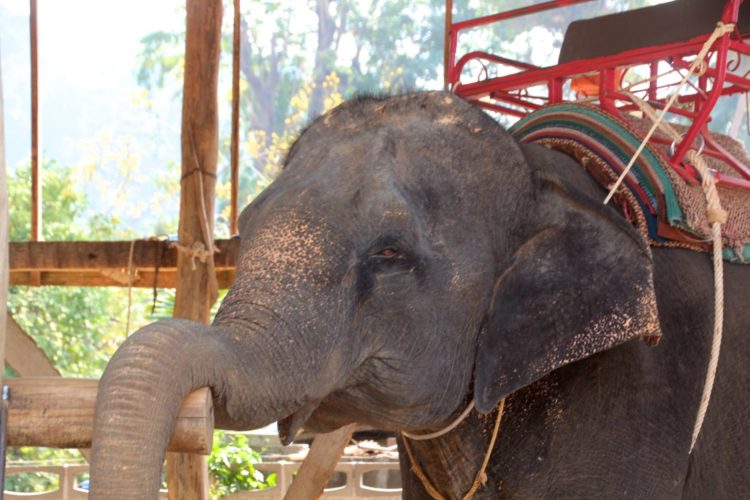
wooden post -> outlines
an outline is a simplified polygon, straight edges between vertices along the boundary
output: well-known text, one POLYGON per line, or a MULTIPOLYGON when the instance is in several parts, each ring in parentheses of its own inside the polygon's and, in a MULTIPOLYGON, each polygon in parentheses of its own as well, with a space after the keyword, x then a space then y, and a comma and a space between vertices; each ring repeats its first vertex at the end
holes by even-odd
MULTIPOLYGON (((216 281, 213 262, 214 201, 218 148, 218 121, 217 98, 222 16, 222 0, 187 0, 185 63, 182 117, 182 170, 180 216, 178 233, 181 250, 178 257, 178 270, 174 317, 208 323, 210 308, 216 298, 216 281), (209 255, 203 264, 195 251, 202 246, 209 255)), ((169 499, 208 499, 208 474, 206 457, 195 455, 169 453, 167 461, 169 499)))
POLYGON ((233 37, 232 107, 231 124, 231 152, 230 156, 231 180, 230 213, 230 235, 235 235, 238 231, 238 205, 239 183, 239 120, 240 98, 240 70, 241 56, 240 31, 241 27, 240 18, 240 0, 234 0, 233 37))
MULTIPOLYGON (((9 226, 8 203, 7 197, 6 176, 4 137, 4 113, 2 83, 2 71, 0 66, 0 318, 6 317, 8 292, 9 266, 9 248, 8 244, 9 226)), ((0 321, 0 359, 5 359, 5 347, 6 329, 4 321, 0 321)), ((2 378, 2 372, 0 372, 0 382, 2 378)))
POLYGON ((38 31, 37 0, 30 0, 30 56, 31 78, 31 241, 39 241, 42 235, 41 224, 41 199, 40 150, 39 94, 38 49, 38 31))
POLYGON ((315 439, 309 452, 292 483, 285 496, 285 500, 308 499, 319 499, 324 489, 331 477, 345 447, 351 440, 352 434, 357 424, 350 424, 329 433, 318 435, 315 439))
POLYGON ((452 22, 453 0, 446 0, 445 7, 445 17, 444 40, 444 90, 449 90, 450 84, 450 66, 451 60, 450 47, 451 43, 450 42, 452 30, 452 22))

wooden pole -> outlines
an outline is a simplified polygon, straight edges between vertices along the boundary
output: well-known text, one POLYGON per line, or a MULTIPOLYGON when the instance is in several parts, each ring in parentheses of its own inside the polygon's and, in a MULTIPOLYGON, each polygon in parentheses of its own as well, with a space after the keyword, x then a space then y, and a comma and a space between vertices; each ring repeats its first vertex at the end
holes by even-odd
POLYGON ((449 91, 449 82, 450 74, 449 76, 450 54, 450 42, 452 27, 452 20, 453 0, 445 0, 445 18, 444 41, 444 89, 449 91))
POLYGON ((40 164, 40 131, 39 108, 39 91, 38 52, 38 31, 37 0, 30 0, 30 55, 31 77, 31 236, 31 241, 39 241, 41 237, 41 187, 40 164))
POLYGON ((320 498, 338 462, 345 447, 351 440, 352 434, 357 424, 350 424, 329 433, 319 435, 315 439, 309 452, 285 496, 285 500, 308 499, 315 499, 320 498))
MULTIPOLYGON (((40 446, 62 448, 89 448, 91 444, 95 407, 99 380, 71 379, 56 377, 21 377, 5 380, 11 389, 8 434, 8 445, 13 446, 40 446)), ((211 451, 213 427, 213 410, 211 394, 209 388, 202 388, 188 395, 182 403, 167 449, 207 454, 211 451)))
POLYGON ((5 363, 9 366, 21 377, 38 377, 40 376, 49 377, 60 376, 59 372, 36 343, 33 338, 23 331, 10 314, 6 314, 6 336, 5 363))
MULTIPOLYGON (((222 0, 187 0, 185 63, 182 117, 182 170, 179 239, 182 250, 178 257, 177 281, 174 316, 205 323, 209 322, 209 312, 217 294, 213 260, 213 247, 215 187, 218 150, 218 115, 217 104, 222 15, 222 0), (209 253, 205 263, 187 253, 201 246, 209 253)), ((206 458, 196 455, 169 453, 167 461, 169 499, 208 499, 208 475, 206 458)))
MULTIPOLYGON (((8 206, 6 180, 5 152, 4 131, 4 105, 2 87, 2 69, 0 64, 0 318, 4 318, 7 310, 9 270, 9 248, 8 244, 9 224, 8 206)), ((6 328, 4 322, 0 322, 0 359, 5 359, 5 350, 6 328)), ((2 378, 2 373, 0 373, 0 381, 2 378)))
POLYGON ((238 233, 238 225, 237 227, 238 213, 239 165, 239 120, 240 98, 240 59, 241 55, 240 34, 240 0, 234 0, 233 46, 232 100, 231 148, 231 185, 230 208, 230 234, 234 235, 238 233))

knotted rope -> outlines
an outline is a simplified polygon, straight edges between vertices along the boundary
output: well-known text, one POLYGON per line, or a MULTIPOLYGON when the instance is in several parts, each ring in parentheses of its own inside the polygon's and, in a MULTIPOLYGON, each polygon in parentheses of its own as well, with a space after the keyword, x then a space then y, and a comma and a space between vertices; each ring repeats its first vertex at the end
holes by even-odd
MULTIPOLYGON (((727 220, 727 213, 721 205, 712 169, 706 163, 699 153, 691 149, 686 153, 686 157, 698 171, 701 177, 701 184, 707 203, 707 219, 710 224, 713 248, 714 286, 714 324, 709 361, 699 406, 693 430, 689 452, 692 452, 700 434, 711 397, 720 354, 723 331, 724 308, 723 245, 721 227, 727 220)), ((658 113, 648 103, 629 92, 625 92, 629 97, 654 123, 629 162, 611 189, 604 202, 608 203, 651 138, 657 127, 677 144, 682 141, 682 136, 669 123, 664 121, 664 117, 676 100, 681 90, 692 75, 705 73, 707 66, 705 59, 708 52, 716 40, 734 30, 734 24, 726 24, 719 22, 715 30, 703 46, 675 91, 670 97, 663 109, 658 113)))
MULTIPOLYGON (((487 483, 486 469, 493 451, 498 434, 505 406, 505 397, 500 401, 493 431, 483 462, 477 473, 470 489, 462 498, 464 500, 471 500, 474 496, 480 487, 487 483)), ((412 471, 418 478, 429 495, 435 500, 446 500, 432 484, 429 479, 416 461, 407 440, 412 435, 402 432, 404 446, 411 464, 412 471)), ((457 426, 468 414, 474 406, 472 402, 462 414, 462 415, 446 428, 436 433, 421 436, 417 436, 417 440, 423 440, 432 439, 430 436, 438 437, 443 435, 457 426)))
POLYGON ((177 242, 170 243, 170 248, 176 248, 176 250, 191 260, 191 269, 196 271, 196 259, 205 264, 209 260, 207 259, 220 251, 215 247, 211 250, 207 249, 203 242, 199 241, 195 241, 192 245, 188 247, 177 242))

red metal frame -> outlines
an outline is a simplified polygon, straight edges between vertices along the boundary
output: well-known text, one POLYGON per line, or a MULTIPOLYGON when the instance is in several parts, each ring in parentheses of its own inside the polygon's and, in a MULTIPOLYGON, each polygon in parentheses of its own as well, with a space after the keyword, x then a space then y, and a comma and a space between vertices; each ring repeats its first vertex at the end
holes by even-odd
MULTIPOLYGON (((638 93, 657 109, 664 107, 666 98, 658 98, 657 91, 677 84, 657 80, 659 62, 668 62, 677 70, 685 70, 712 33, 707 33, 686 42, 660 45, 632 50, 609 56, 574 61, 544 68, 483 51, 470 51, 457 59, 458 38, 461 32, 478 27, 515 19, 526 15, 593 1, 589 0, 554 0, 478 18, 456 22, 446 20, 446 86, 458 95, 488 110, 515 117, 522 117, 546 104, 554 104, 566 101, 563 90, 566 83, 583 75, 594 75, 599 81, 598 104, 607 111, 618 114, 637 109, 625 94, 619 92, 619 83, 615 77, 615 69, 644 65, 649 67, 651 79, 638 93), (490 64, 514 70, 512 74, 470 82, 462 81, 464 68, 471 61, 479 61, 485 68, 490 64), (528 88, 539 86, 547 88, 547 95, 529 95, 528 88)), ((692 105, 692 110, 673 108, 670 113, 688 118, 692 123, 670 159, 671 166, 689 182, 699 182, 699 175, 692 166, 683 161, 690 146, 699 134, 705 138, 704 154, 721 158, 738 173, 737 177, 715 173, 717 183, 724 186, 750 190, 750 167, 743 164, 722 148, 712 137, 708 130, 712 110, 721 96, 750 92, 750 75, 740 75, 730 72, 739 67, 739 61, 743 55, 750 55, 750 46, 738 30, 716 39, 706 60, 712 62, 696 84, 691 83, 693 92, 679 96, 678 103, 692 105)), ((720 20, 725 23, 737 23, 741 0, 726 0, 725 6, 720 20)))

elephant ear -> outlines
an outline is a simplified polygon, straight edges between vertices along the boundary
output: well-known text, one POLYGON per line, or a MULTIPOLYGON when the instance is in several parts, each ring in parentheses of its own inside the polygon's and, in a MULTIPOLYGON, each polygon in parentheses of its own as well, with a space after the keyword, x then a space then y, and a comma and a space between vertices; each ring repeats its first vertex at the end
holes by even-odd
POLYGON ((543 196, 554 200, 546 212, 554 221, 526 241, 516 252, 510 265, 496 281, 490 308, 477 345, 474 395, 476 408, 483 413, 491 411, 504 396, 541 378, 555 369, 613 347, 636 337, 655 343, 660 335, 653 284, 651 252, 637 233, 614 211, 564 185, 560 179, 547 177, 543 196))

